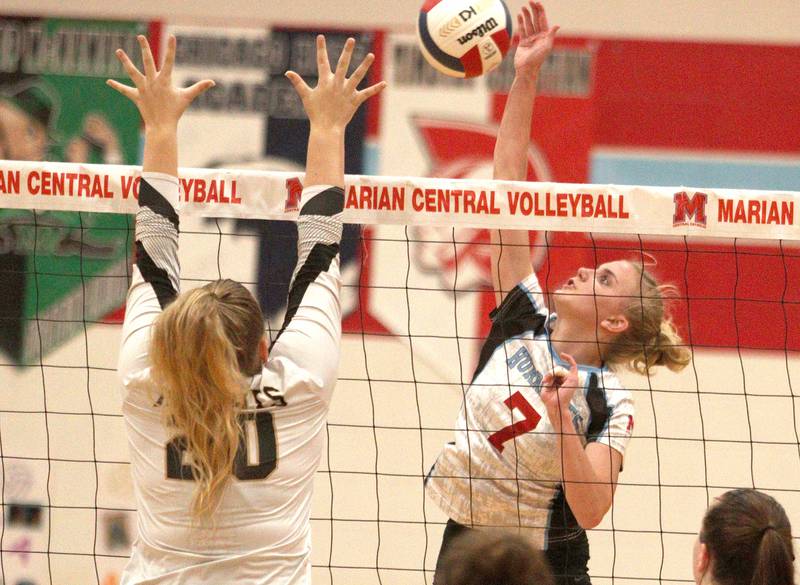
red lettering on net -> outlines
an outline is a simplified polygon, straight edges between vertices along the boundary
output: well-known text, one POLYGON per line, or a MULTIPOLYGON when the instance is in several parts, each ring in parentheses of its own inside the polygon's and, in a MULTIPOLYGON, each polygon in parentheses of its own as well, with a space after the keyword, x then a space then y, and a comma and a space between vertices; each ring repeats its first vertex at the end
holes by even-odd
POLYGON ((287 196, 285 202, 285 212, 298 211, 302 195, 303 186, 299 179, 295 177, 293 177, 286 180, 285 184, 287 191, 287 196))
POLYGON ((504 449, 504 443, 518 436, 534 430, 538 425, 542 417, 518 390, 503 402, 508 406, 510 410, 517 409, 523 414, 525 418, 510 425, 492 434, 488 438, 489 442, 501 453, 504 449))
POLYGON ((683 191, 674 194, 674 205, 673 226, 685 225, 706 227, 707 223, 706 212, 706 207, 708 195, 702 192, 695 192, 690 198, 687 192, 683 191))

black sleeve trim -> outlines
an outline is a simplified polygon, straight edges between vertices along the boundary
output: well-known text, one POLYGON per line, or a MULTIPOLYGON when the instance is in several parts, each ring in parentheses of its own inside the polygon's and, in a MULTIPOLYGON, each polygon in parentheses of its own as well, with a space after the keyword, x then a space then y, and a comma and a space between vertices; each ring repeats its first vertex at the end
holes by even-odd
POLYGON ((571 539, 582 532, 580 525, 575 517, 567 500, 563 486, 559 486, 550 506, 550 524, 547 532, 548 544, 547 542, 548 550, 555 548, 566 540, 571 539))
POLYGON ((286 314, 281 328, 272 344, 273 347, 297 312, 301 304, 306 291, 321 273, 328 270, 333 260, 339 252, 339 244, 326 244, 316 243, 312 249, 303 265, 298 272, 289 291, 286 314))
POLYGON ((306 203, 305 203, 300 211, 300 216, 309 215, 332 216, 342 212, 344 208, 344 190, 339 187, 332 187, 317 194, 306 203))
POLYGON ((136 241, 136 263, 141 273, 144 280, 152 286, 158 299, 162 309, 163 309, 177 297, 177 292, 173 287, 168 274, 165 270, 157 266, 149 255, 140 241, 136 241))
POLYGON ((496 349, 507 340, 528 331, 533 331, 535 336, 541 334, 544 330, 546 319, 544 315, 536 311, 536 307, 529 297, 526 291, 518 286, 508 293, 500 305, 491 312, 489 316, 493 324, 481 350, 477 367, 473 374, 472 381, 477 377, 486 365, 496 349))
POLYGON ((590 420, 587 430, 587 436, 588 442, 596 442, 605 429, 610 415, 605 392, 600 386, 597 374, 591 373, 586 398, 589 409, 590 420))
POLYGON ((139 203, 140 207, 148 207, 155 213, 167 219, 174 225, 176 229, 179 229, 179 218, 177 213, 173 207, 166 198, 144 179, 142 179, 140 184, 139 195, 139 203))

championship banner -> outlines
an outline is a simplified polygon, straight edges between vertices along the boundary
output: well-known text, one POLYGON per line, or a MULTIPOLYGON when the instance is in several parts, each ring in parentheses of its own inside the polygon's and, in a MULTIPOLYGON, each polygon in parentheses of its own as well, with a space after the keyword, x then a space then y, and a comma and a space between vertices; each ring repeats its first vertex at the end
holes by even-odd
MULTIPOLYGON (((16 160, 64 160, 76 163, 137 163, 139 147, 139 117, 134 106, 104 84, 107 78, 126 79, 113 51, 120 46, 133 56, 138 53, 136 34, 148 32, 143 23, 20 18, 1 18, 0 22, 0 158, 16 160)), ((82 329, 81 320, 96 321, 123 304, 127 285, 127 217, 111 215, 79 216, 73 213, 49 212, 35 215, 29 210, 0 209, 0 220, 4 234, 0 241, 0 293, 6 301, 0 311, 0 348, 16 363, 34 362, 82 329), (60 234, 43 243, 21 235, 23 225, 35 223, 47 234, 60 234), (34 280, 34 264, 41 276, 34 280), (33 318, 41 319, 40 331, 33 318)))
MULTIPOLYGON (((676 187, 657 187, 402 177, 345 176, 345 222, 354 224, 459 226, 468 228, 521 229, 639 235, 664 235, 777 240, 800 240, 796 203, 800 203, 800 193, 676 187)), ((0 170, 0 206, 8 208, 76 211, 102 213, 136 213, 141 170, 137 167, 3 161, 0 170)), ((180 169, 181 217, 232 218, 254 220, 295 220, 298 213, 304 175, 298 173, 215 169, 180 169)))

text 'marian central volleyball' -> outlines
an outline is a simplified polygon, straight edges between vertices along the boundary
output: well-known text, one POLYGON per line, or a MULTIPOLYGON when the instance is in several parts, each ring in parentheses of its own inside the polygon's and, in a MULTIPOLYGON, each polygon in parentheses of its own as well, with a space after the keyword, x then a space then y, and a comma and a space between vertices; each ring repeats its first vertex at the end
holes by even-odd
POLYGON ((417 28, 420 47, 425 58, 437 70, 449 76, 463 78, 475 77, 484 74, 498 66, 509 49, 512 33, 512 21, 507 8, 502 0, 426 0, 420 11, 417 28))

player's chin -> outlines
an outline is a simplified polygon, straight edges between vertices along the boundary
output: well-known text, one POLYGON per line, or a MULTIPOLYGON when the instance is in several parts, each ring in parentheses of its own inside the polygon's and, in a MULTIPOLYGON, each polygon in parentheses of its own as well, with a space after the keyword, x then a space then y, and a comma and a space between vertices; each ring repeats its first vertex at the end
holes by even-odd
POLYGON ((569 299, 571 296, 573 301, 575 297, 579 295, 579 294, 575 287, 565 284, 560 287, 550 294, 556 299, 560 298, 569 299))
POLYGON ((572 314, 582 314, 594 308, 594 300, 591 294, 582 293, 573 288, 568 288, 555 290, 551 295, 551 300, 557 313, 561 315, 572 314))

